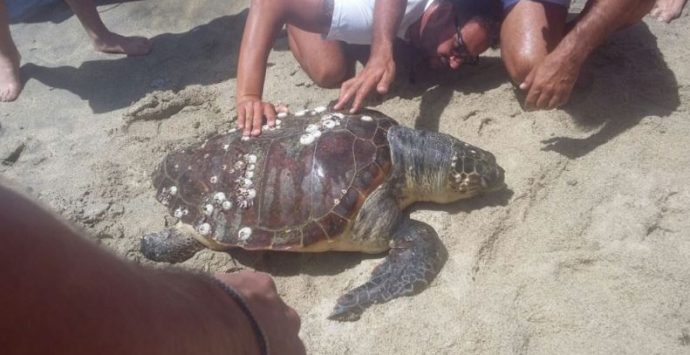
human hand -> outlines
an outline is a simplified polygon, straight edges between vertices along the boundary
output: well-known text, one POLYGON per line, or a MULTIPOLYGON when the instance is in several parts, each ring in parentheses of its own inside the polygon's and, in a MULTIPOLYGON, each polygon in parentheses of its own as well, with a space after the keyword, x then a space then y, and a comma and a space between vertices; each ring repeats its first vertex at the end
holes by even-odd
POLYGON ((269 351, 276 354, 306 354, 304 346, 298 335, 300 327, 300 319, 296 311, 284 303, 278 294, 275 284, 271 277, 265 273, 253 272, 239 272, 235 273, 217 273, 215 277, 238 292, 246 301, 259 326, 263 331, 267 339, 269 351))
POLYGON ((555 51, 546 57, 541 63, 533 68, 519 87, 522 90, 527 92, 525 103, 526 109, 551 109, 556 108, 566 103, 569 99, 575 83, 578 77, 581 65, 568 58, 559 56, 555 51))
POLYGON ((391 56, 384 57, 371 57, 361 72, 354 77, 344 82, 341 87, 338 101, 334 107, 335 110, 342 110, 348 103, 352 101, 350 112, 354 113, 361 109, 365 98, 375 89, 380 94, 384 94, 388 92, 391 84, 395 77, 396 66, 394 60, 391 56))
POLYGON ((272 104, 267 102, 263 102, 259 96, 244 96, 237 98, 237 128, 243 131, 243 136, 257 136, 261 133, 261 129, 264 122, 264 116, 266 119, 266 124, 270 127, 274 127, 277 115, 275 111, 287 111, 287 107, 281 106, 276 110, 276 107, 272 104))

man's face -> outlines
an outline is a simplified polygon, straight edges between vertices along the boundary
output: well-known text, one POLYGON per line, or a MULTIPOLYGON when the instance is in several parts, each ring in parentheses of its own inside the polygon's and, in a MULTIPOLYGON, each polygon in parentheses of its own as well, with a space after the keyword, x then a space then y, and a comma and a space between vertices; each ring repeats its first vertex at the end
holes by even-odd
POLYGON ((489 36, 488 29, 478 19, 471 19, 462 24, 458 31, 456 25, 457 21, 452 6, 444 2, 439 6, 431 8, 427 11, 432 11, 422 30, 421 40, 423 53, 429 58, 429 65, 435 69, 444 69, 449 68, 455 70, 459 69, 462 65, 476 61, 477 56, 489 48, 489 36))

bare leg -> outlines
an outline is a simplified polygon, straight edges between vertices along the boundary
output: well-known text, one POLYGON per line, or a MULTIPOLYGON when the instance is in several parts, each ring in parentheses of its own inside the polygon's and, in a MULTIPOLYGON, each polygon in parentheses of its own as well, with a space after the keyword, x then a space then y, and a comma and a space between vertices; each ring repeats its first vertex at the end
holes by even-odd
POLYGON ((151 49, 151 43, 147 38, 141 37, 126 37, 109 31, 102 21, 92 0, 65 0, 77 16, 90 37, 96 50, 108 53, 121 53, 134 56, 148 54, 151 49))
POLYGON ((345 55, 342 44, 337 41, 324 40, 320 34, 303 30, 293 26, 288 26, 288 39, 291 51, 303 69, 318 86, 326 88, 338 88, 342 82, 352 74, 354 70, 354 60, 349 60, 345 55))
POLYGON ((670 22, 680 16, 685 5, 688 0, 657 0, 653 8, 649 15, 661 21, 670 22))
POLYGON ((3 0, 0 0, 0 102, 5 102, 14 101, 18 96, 21 90, 21 86, 19 74, 20 55, 11 37, 9 29, 9 16, 3 0))
POLYGON ((501 28, 501 55, 512 81, 517 84, 521 83, 533 68, 541 62, 558 44, 565 34, 565 27, 567 12, 565 7, 552 4, 533 1, 520 1, 507 12, 501 28))

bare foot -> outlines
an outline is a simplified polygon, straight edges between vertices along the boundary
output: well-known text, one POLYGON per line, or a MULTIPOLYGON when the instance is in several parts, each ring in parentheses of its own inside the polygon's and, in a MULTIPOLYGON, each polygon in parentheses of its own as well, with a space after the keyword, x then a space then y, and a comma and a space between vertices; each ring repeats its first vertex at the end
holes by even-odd
POLYGON ((150 52, 152 45, 149 39, 142 37, 126 37, 112 32, 94 40, 93 43, 96 50, 107 53, 111 53, 126 54, 130 56, 136 56, 145 55, 150 52))
POLYGON ((650 12, 650 15, 660 21, 666 22, 668 23, 680 16, 685 5, 687 0, 657 0, 653 8, 650 12))
POLYGON ((21 84, 19 74, 20 55, 15 48, 12 52, 6 55, 5 53, 0 53, 0 102, 5 102, 14 101, 18 96, 21 90, 21 84))

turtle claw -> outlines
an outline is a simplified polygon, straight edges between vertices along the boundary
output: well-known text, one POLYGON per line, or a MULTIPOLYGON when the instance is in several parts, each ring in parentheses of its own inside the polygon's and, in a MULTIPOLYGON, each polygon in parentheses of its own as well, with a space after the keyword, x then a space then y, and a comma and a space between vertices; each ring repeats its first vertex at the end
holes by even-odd
POLYGON ((395 298, 413 294, 425 288, 432 281, 439 271, 445 260, 445 251, 436 233, 430 225, 417 221, 409 220, 396 231, 392 239, 392 247, 388 257, 379 265, 375 268, 369 281, 340 297, 333 311, 327 318, 340 321, 351 321, 359 319, 364 310, 372 304, 387 302, 395 298))
POLYGON ((147 259, 159 262, 177 263, 182 262, 190 258, 205 247, 205 246, 192 237, 185 234, 174 228, 169 228, 160 232, 148 234, 143 237, 141 241, 140 251, 147 259))

